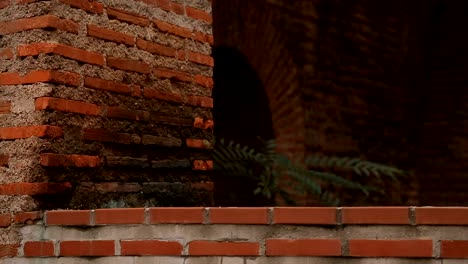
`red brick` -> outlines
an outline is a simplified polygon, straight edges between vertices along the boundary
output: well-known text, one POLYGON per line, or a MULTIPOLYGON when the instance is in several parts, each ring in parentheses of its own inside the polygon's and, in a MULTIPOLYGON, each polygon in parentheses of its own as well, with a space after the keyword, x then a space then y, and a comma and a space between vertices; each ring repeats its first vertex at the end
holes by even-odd
POLYGON ((210 223, 213 224, 268 224, 268 208, 210 208, 210 223))
POLYGON ((416 224, 435 225, 468 225, 468 208, 464 207, 445 207, 441 208, 433 207, 417 207, 416 210, 416 224))
POLYGON ((186 139, 186 145, 191 148, 209 149, 213 148, 212 147, 212 143, 211 145, 210 141, 201 139, 186 139))
POLYGON ((83 139, 88 140, 107 142, 111 142, 123 144, 128 144, 137 143, 137 144, 141 142, 141 138, 135 134, 121 133, 114 132, 102 129, 86 129, 83 133, 83 139))
POLYGON ((0 244, 0 257, 12 257, 17 256, 18 252, 19 244, 0 244))
POLYGON ((150 208, 150 223, 153 224, 169 223, 188 224, 194 224, 198 223, 199 224, 203 223, 204 208, 150 208))
POLYGON ((193 79, 189 74, 182 72, 174 70, 162 68, 158 68, 153 70, 153 74, 158 77, 163 78, 167 78, 176 80, 184 82, 192 82, 193 79))
POLYGON ((99 192, 112 192, 123 193, 140 192, 142 188, 140 184, 136 183, 132 183, 112 182, 106 182, 104 183, 95 183, 94 186, 95 190, 99 192))
POLYGON ((318 207, 279 207, 274 209, 273 224, 309 224, 332 225, 336 225, 336 208, 318 207))
POLYGON ((199 75, 195 75, 194 77, 194 81, 195 83, 208 88, 213 88, 214 84, 212 77, 210 77, 199 75))
POLYGON ((49 82, 67 85, 72 86, 79 86, 81 81, 80 80, 80 75, 76 73, 70 72, 57 71, 49 70, 35 70, 37 71, 32 71, 26 74, 25 76, 21 77, 21 84, 29 84, 43 82, 49 82))
POLYGON ((144 17, 121 9, 107 7, 107 14, 110 19, 115 19, 133 24, 139 25, 145 27, 149 26, 150 24, 150 20, 144 17))
POLYGON ((182 103, 183 101, 183 97, 181 94, 177 93, 162 92, 157 89, 153 89, 149 88, 150 89, 144 89, 143 91, 143 95, 145 98, 156 99, 173 102, 178 103, 182 103))
POLYGON ((146 74, 151 73, 151 68, 149 64, 143 62, 127 59, 121 58, 107 57, 107 62, 110 67, 118 69, 127 71, 131 71, 146 74))
POLYGON ((124 84, 117 82, 112 81, 98 78, 89 77, 85 77, 84 84, 85 87, 101 90, 125 94, 131 94, 132 92, 132 86, 137 86, 135 85, 130 85, 124 84))
POLYGON ((99 167, 101 162, 99 156, 79 155, 58 154, 48 153, 42 153, 40 157, 40 165, 48 167, 88 167, 90 168, 99 167))
POLYGON ((464 258, 468 258, 468 240, 443 240, 445 241, 441 241, 441 258, 456 258, 460 259, 464 258))
POLYGON ((13 127, 0 128, 0 139, 5 140, 14 139, 18 139, 34 137, 39 137, 58 138, 64 136, 61 128, 56 126, 42 125, 37 126, 13 127))
POLYGON ((95 210, 95 223, 99 225, 100 224, 145 224, 145 208, 130 208, 128 209, 99 209, 95 210))
POLYGON ((54 256, 54 242, 52 241, 29 241, 24 243, 24 256, 29 257, 41 257, 54 256))
POLYGON ((194 39, 200 42, 209 43, 207 44, 213 45, 214 43, 214 39, 212 35, 210 35, 197 31, 195 32, 194 33, 194 39))
POLYGON ((121 255, 128 256, 154 255, 167 256, 177 256, 182 255, 183 246, 179 242, 175 241, 148 240, 121 240, 121 255))
POLYGON ((173 57, 176 55, 176 51, 174 48, 162 45, 152 42, 141 39, 137 39, 136 44, 138 48, 147 51, 151 53, 160 55, 164 56, 173 57))
POLYGON ((126 109, 119 107, 108 107, 107 112, 107 117, 113 118, 117 118, 140 121, 141 120, 145 121, 149 120, 150 116, 150 112, 141 110, 126 109))
POLYGON ((103 4, 101 3, 95 2, 88 0, 58 0, 61 2, 70 5, 70 6, 84 10, 88 12, 100 14, 104 13, 103 12, 103 4))
POLYGON ((341 209, 342 215, 342 224, 410 224, 409 217, 409 207, 346 207, 341 209))
POLYGON ((42 212, 38 211, 33 211, 35 212, 28 212, 16 213, 14 216, 14 222, 17 224, 25 225, 28 224, 33 224, 38 221, 42 220, 43 216, 42 212))
POLYGON ((90 24, 88 25, 87 26, 87 32, 88 36, 90 36, 103 39, 132 46, 135 44, 135 37, 132 36, 127 34, 108 29, 94 25, 90 24))
POLYGON ((213 162, 210 160, 194 160, 193 163, 193 170, 199 170, 203 171, 208 170, 213 170, 213 162))
POLYGON ((5 214, 0 214, 0 227, 7 227, 11 225, 11 220, 12 222, 11 215, 8 213, 3 213, 5 214))
POLYGON ((210 24, 212 23, 212 15, 204 11, 194 8, 190 7, 186 7, 186 10, 187 16, 192 17, 192 18, 204 21, 210 24))
POLYGON ((203 118, 197 117, 194 120, 193 127, 198 128, 203 128, 204 126, 204 122, 203 118))
POLYGON ((68 225, 76 226, 91 225, 91 210, 60 210, 58 211, 46 211, 46 225, 59 225, 70 226, 68 225))
POLYGON ((33 43, 35 44, 22 45, 17 48, 18 56, 36 56, 42 53, 50 54, 49 53, 60 55, 64 57, 83 62, 96 65, 104 65, 104 56, 98 53, 85 50, 62 44, 54 43, 33 43))
POLYGON ((7 101, 0 101, 0 114, 7 114, 11 112, 11 102, 7 101))
POLYGON ((3 59, 12 59, 14 57, 13 50, 9 48, 0 48, 0 60, 3 59))
POLYGON ((14 85, 21 84, 21 78, 18 72, 4 72, 4 73, 0 73, 0 85, 14 85))
POLYGON ((349 256, 358 257, 433 257, 433 244, 432 240, 393 240, 351 239, 349 242, 349 256))
POLYGON ((0 195, 34 195, 53 194, 62 193, 70 191, 72 187, 70 183, 53 183, 49 182, 35 183, 31 183, 22 182, 18 183, 14 183, 0 184, 0 195))
POLYGON ((0 9, 6 8, 6 7, 10 6, 11 2, 10 0, 0 0, 0 9))
POLYGON ((60 241, 60 256, 77 256, 81 257, 90 256, 111 256, 115 255, 115 246, 114 241, 108 240, 92 240, 88 241, 60 241))
POLYGON ((9 155, 4 154, 0 154, 0 166, 8 166, 9 160, 9 155))
POLYGON ((50 15, 45 15, 36 17, 19 19, 17 20, 5 22, 0 22, 0 35, 2 35, 20 32, 33 29, 49 28, 53 28, 58 29, 72 33, 78 33, 79 29, 79 25, 71 20, 58 18, 58 17, 50 15))
POLYGON ((162 32, 166 32, 172 34, 182 37, 186 38, 190 38, 192 37, 192 33, 189 29, 177 26, 161 21, 157 20, 154 20, 155 27, 160 31, 162 32))
POLYGON ((198 256, 255 256, 259 255, 259 243, 253 242, 229 242, 207 241, 191 241, 189 244, 189 255, 198 256))
POLYGON ((197 96, 187 96, 183 103, 185 103, 189 105, 200 107, 209 108, 213 108, 213 99, 209 97, 197 96))
POLYGON ((338 239, 266 239, 266 255, 269 256, 341 256, 341 241, 338 239))
POLYGON ((213 67, 214 65, 214 61, 212 57, 208 55, 198 53, 190 51, 185 51, 186 57, 188 60, 196 63, 213 67))
POLYGON ((35 106, 36 104, 36 110, 56 110, 60 111, 80 114, 98 116, 101 112, 101 108, 95 104, 65 99, 49 97, 41 97, 36 99, 35 106))
POLYGON ((171 11, 177 14, 181 15, 185 15, 185 9, 183 5, 178 4, 174 2, 170 2, 170 7, 171 11))

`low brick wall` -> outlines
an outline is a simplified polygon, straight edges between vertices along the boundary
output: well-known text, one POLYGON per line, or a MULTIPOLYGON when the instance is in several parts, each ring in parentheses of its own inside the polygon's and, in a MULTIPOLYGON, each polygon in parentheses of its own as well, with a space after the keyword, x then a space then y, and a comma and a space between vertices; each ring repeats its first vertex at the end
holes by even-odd
POLYGON ((54 211, 7 214, 0 215, 1 238, 17 233, 18 243, 0 245, 0 251, 3 256, 2 263, 133 263, 162 263, 169 264, 220 263, 224 264, 283 263, 440 263, 468 263, 468 208, 408 207, 286 208, 148 208, 54 211))

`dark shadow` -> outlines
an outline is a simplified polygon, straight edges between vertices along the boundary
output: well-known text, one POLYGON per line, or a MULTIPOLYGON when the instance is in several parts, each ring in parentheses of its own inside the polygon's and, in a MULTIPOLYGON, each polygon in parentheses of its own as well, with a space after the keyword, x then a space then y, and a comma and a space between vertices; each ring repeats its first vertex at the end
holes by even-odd
MULTIPOLYGON (((213 113, 215 125, 215 136, 217 140, 224 139, 228 142, 233 141, 242 145, 258 148, 261 144, 260 138, 266 140, 274 138, 271 114, 268 99, 261 81, 256 72, 251 66, 244 55, 238 49, 222 46, 212 48, 216 67, 214 69, 214 81, 215 85, 213 91, 214 106, 213 113)), ((215 204, 218 206, 250 206, 255 205, 256 198, 253 193, 255 186, 255 182, 246 178, 239 179, 235 179, 224 177, 218 173, 214 177, 215 190, 214 194, 215 204)))

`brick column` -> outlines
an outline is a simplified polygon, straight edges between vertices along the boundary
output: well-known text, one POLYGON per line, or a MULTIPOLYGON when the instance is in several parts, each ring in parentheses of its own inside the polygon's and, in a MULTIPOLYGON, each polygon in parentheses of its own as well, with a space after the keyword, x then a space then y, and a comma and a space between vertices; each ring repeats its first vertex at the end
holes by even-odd
POLYGON ((0 213, 52 208, 87 208, 141 206, 210 205, 212 185, 209 171, 212 167, 209 152, 213 125, 211 111, 213 103, 211 97, 213 60, 210 55, 213 38, 211 31, 211 3, 206 0, 181 2, 161 1, 89 1, 85 0, 35 1, 12 1, 0 1, 0 213))

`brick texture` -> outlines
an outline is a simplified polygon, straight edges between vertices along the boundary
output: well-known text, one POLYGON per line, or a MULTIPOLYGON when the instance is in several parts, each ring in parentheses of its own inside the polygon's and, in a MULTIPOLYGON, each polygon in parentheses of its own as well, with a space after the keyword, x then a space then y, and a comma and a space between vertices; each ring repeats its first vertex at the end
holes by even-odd
POLYGON ((87 63, 101 66, 104 65, 104 56, 101 54, 73 47, 68 45, 53 43, 33 43, 35 44, 22 45, 17 48, 17 52, 18 56, 36 56, 42 53, 48 54, 50 53, 60 55, 68 58, 87 63))
POLYGON ((65 99, 48 97, 41 97, 37 98, 35 102, 36 110, 56 110, 61 111, 81 114, 88 115, 100 115, 101 111, 100 107, 94 104, 84 102, 65 99))
POLYGON ((337 224, 336 219, 336 208, 300 208, 302 207, 294 208, 280 208, 274 208, 274 216, 273 220, 274 224, 314 224, 333 225, 337 224))
POLYGON ((440 253, 442 258, 450 258, 467 259, 468 257, 468 241, 464 240, 463 241, 459 240, 460 241, 441 241, 441 253, 440 253))
POLYGON ((70 5, 70 6, 84 10, 88 12, 100 14, 103 13, 103 4, 98 2, 91 1, 85 0, 60 0, 60 2, 70 5))
POLYGON ((106 10, 109 18, 114 19, 120 20, 129 23, 139 25, 145 27, 149 26, 150 25, 150 21, 146 18, 130 12, 121 9, 113 8, 107 8, 106 10))
POLYGON ((46 225, 74 225, 78 226, 83 225, 91 225, 91 211, 87 210, 83 210, 79 211, 75 210, 71 210, 67 211, 63 210, 64 211, 46 211, 46 225))
POLYGON ((24 244, 24 256, 29 257, 49 257, 54 256, 54 242, 50 241, 29 241, 24 244))
POLYGON ((111 256, 115 254, 115 246, 114 241, 104 240, 94 240, 92 241, 62 241, 60 244, 60 256, 111 256))
POLYGON ((12 218, 11 220, 11 214, 7 213, 3 213, 5 214, 0 214, 0 227, 6 227, 10 226, 12 218))
POLYGON ((82 155, 69 155, 63 154, 43 153, 40 157, 40 165, 48 167, 87 167, 92 168, 100 166, 101 162, 100 158, 96 156, 82 155))
POLYGON ((341 241, 338 239, 267 239, 266 242, 266 255, 269 256, 341 256, 341 241))
POLYGON ((50 27, 70 32, 71 33, 78 33, 79 29, 79 25, 73 21, 65 19, 61 19, 55 16, 49 15, 35 17, 19 19, 14 21, 0 22, 0 34, 4 35, 29 30, 35 29, 46 28, 50 27))
POLYGON ((145 221, 145 210, 137 208, 132 208, 130 209, 99 209, 95 211, 95 223, 98 224, 143 224, 145 221))
POLYGON ((215 224, 268 224, 268 208, 248 208, 244 209, 238 208, 210 208, 210 223, 215 224))
POLYGON ((0 128, 0 139, 5 140, 15 139, 19 139, 33 137, 41 137, 58 138, 63 136, 62 128, 55 126, 41 125, 43 126, 36 126, 16 127, 12 127, 0 128))
POLYGON ((32 183, 20 182, 18 183, 10 183, 0 184, 0 195, 28 195, 32 196, 37 195, 52 194, 56 194, 65 193, 71 189, 71 183, 50 183, 40 182, 32 183))
POLYGON ((131 46, 135 44, 135 39, 133 36, 123 33, 90 24, 90 25, 87 26, 87 32, 88 36, 90 36, 118 43, 126 44, 131 46))
POLYGON ((153 224, 173 223, 186 224, 199 224, 203 223, 204 208, 151 208, 149 212, 150 212, 150 223, 153 224))
POLYGON ((362 208, 360 207, 346 208, 346 207, 341 209, 342 215, 342 223, 345 224, 409 224, 409 207, 367 207, 362 208))
POLYGON ((442 208, 432 207, 421 207, 416 209, 416 224, 437 225, 468 225, 468 208, 452 208, 448 207, 442 208))
POLYGON ((122 255, 134 255, 138 256, 143 255, 153 255, 174 256, 181 255, 183 249, 182 245, 178 242, 174 241, 160 241, 156 240, 134 241, 136 240, 129 241, 121 241, 121 249, 122 255))
POLYGON ((247 242, 227 242, 205 241, 193 241, 189 243, 189 255, 200 256, 257 256, 259 253, 259 243, 247 242))
POLYGON ((355 257, 432 257, 433 253, 433 241, 429 240, 367 240, 351 239, 349 242, 349 255, 355 257))

